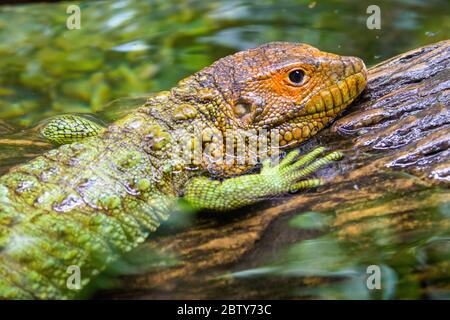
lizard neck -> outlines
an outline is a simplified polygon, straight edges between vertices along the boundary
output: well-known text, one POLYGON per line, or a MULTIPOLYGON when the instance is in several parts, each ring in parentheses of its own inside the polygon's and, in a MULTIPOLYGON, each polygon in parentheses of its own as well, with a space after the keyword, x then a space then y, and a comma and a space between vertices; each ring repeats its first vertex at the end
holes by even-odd
MULTIPOLYGON (((183 185, 187 179, 200 174, 215 177, 227 177, 243 173, 255 167, 257 163, 253 161, 239 163, 234 153, 238 140, 242 140, 246 133, 240 124, 232 114, 232 110, 226 99, 227 94, 217 89, 211 78, 200 73, 181 81, 176 87, 168 91, 164 91, 149 98, 145 104, 134 113, 132 117, 145 117, 144 125, 140 127, 143 147, 160 169, 174 176, 177 183, 183 185)), ((249 158, 251 151, 243 147, 240 151, 240 158, 249 158)), ((254 134, 259 133, 255 130, 254 134)))

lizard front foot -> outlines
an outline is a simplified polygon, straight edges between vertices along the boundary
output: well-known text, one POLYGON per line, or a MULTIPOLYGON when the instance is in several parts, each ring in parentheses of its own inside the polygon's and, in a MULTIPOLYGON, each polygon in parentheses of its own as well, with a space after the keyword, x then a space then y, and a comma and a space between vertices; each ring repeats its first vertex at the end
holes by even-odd
POLYGON ((278 165, 272 165, 269 158, 263 163, 263 167, 260 174, 268 177, 268 183, 272 184, 275 192, 280 193, 288 192, 315 187, 324 184, 323 180, 318 178, 310 179, 303 179, 318 170, 321 167, 333 161, 341 159, 344 155, 339 151, 334 151, 319 159, 318 156, 325 151, 325 147, 319 147, 304 156, 300 156, 300 152, 297 150, 291 151, 278 165))
POLYGON ((338 151, 332 152, 322 158, 318 159, 316 158, 326 149, 322 147, 316 149, 304 156, 299 157, 299 150, 291 151, 278 165, 272 165, 270 159, 263 162, 263 167, 260 173, 245 175, 227 179, 221 182, 216 180, 212 180, 206 177, 197 177, 193 179, 187 184, 184 197, 193 208, 200 209, 206 209, 220 211, 226 211, 255 203, 274 196, 296 190, 318 186, 324 182, 320 179, 303 179, 321 167, 342 157, 342 153, 338 151))

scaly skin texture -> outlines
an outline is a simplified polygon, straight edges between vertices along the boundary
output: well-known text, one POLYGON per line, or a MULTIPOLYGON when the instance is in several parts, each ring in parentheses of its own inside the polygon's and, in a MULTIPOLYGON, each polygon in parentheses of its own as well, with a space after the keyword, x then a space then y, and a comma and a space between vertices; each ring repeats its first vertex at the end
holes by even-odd
POLYGON ((40 134, 47 140, 56 144, 65 144, 82 140, 85 138, 92 136, 96 136, 103 128, 100 124, 80 116, 72 115, 62 115, 47 119, 40 130, 40 134))
MULTIPOLYGON (((292 190, 316 186, 322 182, 318 179, 303 179, 319 167, 341 157, 340 152, 333 152, 318 160, 313 161, 324 149, 320 148, 301 158, 295 150, 275 166, 265 159, 261 173, 240 175, 255 167, 255 163, 241 163, 236 155, 228 162, 210 160, 218 155, 228 154, 219 141, 237 130, 271 130, 280 133, 279 142, 272 136, 266 137, 271 143, 267 154, 274 155, 276 150, 295 146, 319 131, 353 100, 365 88, 366 72, 362 60, 322 52, 308 45, 287 43, 272 43, 226 57, 182 81, 171 90, 151 97, 143 106, 90 137, 59 147, 25 164, 12 168, 9 173, 0 178, 0 298, 74 298, 79 291, 67 289, 68 267, 75 265, 81 269, 81 287, 85 286, 111 262, 140 244, 176 209, 177 199, 182 196, 195 208, 223 211, 254 203, 268 197, 292 190), (180 145, 187 145, 195 151, 187 163, 180 155, 180 145), (302 77, 296 83, 289 76, 293 70, 301 70, 302 77), (191 138, 185 132, 192 132, 201 128, 201 141, 191 138)), ((47 129, 47 137, 58 143, 72 142, 71 120, 65 128, 57 118, 47 129)), ((83 133, 83 123, 75 119, 77 139, 89 134, 89 130, 83 133)))

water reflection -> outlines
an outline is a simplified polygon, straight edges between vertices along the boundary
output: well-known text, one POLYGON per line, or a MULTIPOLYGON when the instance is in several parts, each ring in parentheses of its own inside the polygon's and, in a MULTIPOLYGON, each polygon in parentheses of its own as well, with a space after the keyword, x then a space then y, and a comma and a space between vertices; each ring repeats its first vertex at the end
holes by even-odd
POLYGON ((269 279, 273 277, 303 279, 302 283, 290 288, 297 297, 311 297, 325 299, 383 299, 398 298, 402 299, 439 298, 450 298, 450 291, 447 284, 450 279, 450 222, 447 217, 449 213, 450 195, 449 191, 432 188, 419 191, 408 197, 401 193, 395 194, 389 193, 375 200, 340 207, 337 203, 336 210, 326 213, 307 212, 296 216, 288 222, 290 227, 306 230, 319 228, 322 232, 321 236, 297 242, 278 254, 271 263, 255 268, 235 272, 233 276, 244 279, 259 277, 269 279), (367 284, 373 272, 369 272, 368 267, 373 265, 380 268, 380 290, 373 290, 367 284))

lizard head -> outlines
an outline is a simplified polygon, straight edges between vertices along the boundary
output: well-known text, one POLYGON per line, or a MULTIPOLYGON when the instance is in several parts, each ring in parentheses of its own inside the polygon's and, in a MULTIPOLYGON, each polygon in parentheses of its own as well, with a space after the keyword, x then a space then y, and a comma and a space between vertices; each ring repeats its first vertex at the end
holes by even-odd
POLYGON ((355 57, 347 57, 324 52, 305 44, 274 42, 228 56, 220 60, 196 74, 196 80, 203 86, 220 93, 220 106, 214 109, 214 120, 221 128, 260 129, 278 129, 281 147, 293 146, 315 134, 332 120, 358 96, 366 86, 366 69, 362 60, 355 57))

